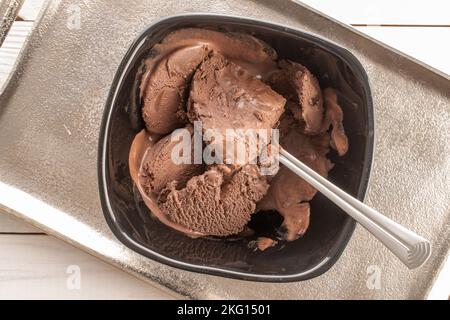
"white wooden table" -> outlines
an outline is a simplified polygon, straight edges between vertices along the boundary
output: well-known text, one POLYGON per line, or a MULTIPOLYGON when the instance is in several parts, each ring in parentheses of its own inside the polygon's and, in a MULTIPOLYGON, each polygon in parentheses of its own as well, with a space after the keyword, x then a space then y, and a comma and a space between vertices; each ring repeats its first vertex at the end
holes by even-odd
MULTIPOLYGON (((168 294, 137 279, 69 245, 42 233, 37 229, 23 222, 0 213, 0 299, 88 299, 92 298, 103 299, 171 299, 168 294)), ((450 75, 450 1, 444 0, 339 0, 302 0, 308 5, 338 20, 352 25, 360 31, 450 75)), ((15 24, 5 48, 0 49, 0 84, 7 73, 16 53, 20 48, 24 32, 31 25, 42 0, 27 0, 20 14, 27 21, 15 24)), ((448 298, 450 294, 450 260, 439 276, 429 298, 448 298)))

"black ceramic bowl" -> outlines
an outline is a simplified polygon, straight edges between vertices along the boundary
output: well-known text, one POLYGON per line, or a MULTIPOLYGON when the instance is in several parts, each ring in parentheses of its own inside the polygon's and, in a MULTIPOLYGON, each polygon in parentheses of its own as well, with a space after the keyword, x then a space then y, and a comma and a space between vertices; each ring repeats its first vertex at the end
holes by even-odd
MULTIPOLYGON (((303 280, 318 276, 326 271, 336 262, 350 238, 356 223, 320 193, 311 201, 311 221, 309 229, 301 239, 261 252, 254 252, 247 247, 249 239, 226 240, 208 239, 192 239, 165 226, 153 217, 143 203, 131 180, 128 165, 128 155, 133 138, 143 127, 136 94, 141 62, 150 48, 171 31, 184 27, 202 27, 251 33, 273 46, 281 58, 287 58, 304 64, 318 77, 322 88, 329 86, 334 87, 341 93, 339 97, 345 114, 344 124, 349 140, 349 152, 341 158, 331 154, 335 167, 330 173, 330 179, 351 194, 362 200, 365 194, 371 167, 373 144, 373 108, 367 76, 362 66, 350 52, 324 39, 301 31, 270 23, 230 16, 196 14, 169 17, 150 26, 134 41, 121 63, 114 79, 106 105, 100 137, 99 154, 99 177, 100 195, 105 217, 110 227, 119 240, 127 246, 147 257, 172 266, 192 271, 248 280, 282 282, 303 280)), ((264 222, 267 228, 256 233, 269 232, 281 223, 281 219, 274 213, 267 212, 255 215, 256 222, 264 222)))

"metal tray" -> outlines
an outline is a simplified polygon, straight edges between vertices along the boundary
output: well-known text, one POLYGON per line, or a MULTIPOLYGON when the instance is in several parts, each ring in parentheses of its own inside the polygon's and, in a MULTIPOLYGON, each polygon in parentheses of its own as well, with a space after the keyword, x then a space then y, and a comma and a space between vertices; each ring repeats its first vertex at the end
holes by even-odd
POLYGON ((425 296, 448 252, 450 241, 450 196, 448 189, 450 182, 450 77, 417 62, 345 26, 301 5, 286 0, 176 1, 116 1, 89 1, 47 1, 10 80, 0 98, 0 208, 28 221, 49 233, 65 240, 141 278, 184 297, 205 298, 421 298, 425 296), (364 230, 358 227, 339 261, 326 274, 308 281, 277 284, 246 282, 179 270, 148 259, 127 248, 116 239, 104 220, 98 194, 97 167, 97 147, 104 106, 116 70, 131 43, 145 27, 164 17, 191 12, 205 12, 249 17, 286 25, 322 36, 349 50, 360 60, 369 77, 375 107, 375 150, 372 174, 366 202, 432 241, 434 252, 427 264, 419 270, 410 271, 364 230), (70 23, 73 6, 77 6, 80 13, 80 29, 70 23), (380 276, 380 287, 372 282, 374 276, 380 276))

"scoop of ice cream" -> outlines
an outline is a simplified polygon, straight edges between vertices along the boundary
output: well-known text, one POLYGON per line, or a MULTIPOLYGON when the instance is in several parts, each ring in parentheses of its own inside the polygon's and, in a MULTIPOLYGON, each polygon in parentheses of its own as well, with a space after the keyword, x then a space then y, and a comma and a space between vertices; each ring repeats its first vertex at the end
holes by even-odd
MULTIPOLYGON (((225 145, 225 141, 234 139, 238 141, 249 137, 235 135, 236 129, 253 132, 255 140, 259 129, 265 129, 262 134, 268 134, 264 138, 265 142, 269 143, 268 133, 275 126, 284 110, 285 98, 273 91, 270 87, 241 67, 219 54, 215 54, 203 62, 194 75, 191 85, 188 108, 188 116, 191 121, 201 121, 204 131, 213 130, 220 133, 221 140, 213 143, 224 144, 222 149, 228 152, 224 156, 229 158, 233 156, 225 145)), ((244 143, 247 152, 250 148, 248 139, 244 143)))
POLYGON ((256 204, 264 195, 269 187, 264 176, 260 176, 257 167, 253 165, 246 165, 234 172, 218 167, 214 167, 202 174, 191 179, 183 189, 177 189, 174 184, 169 184, 169 191, 164 202, 158 203, 161 210, 168 216, 170 220, 178 224, 205 234, 216 236, 227 236, 241 232, 249 221, 256 208, 256 204))
MULTIPOLYGON (((279 171, 270 182, 270 187, 267 194, 257 206, 262 210, 276 210, 284 217, 283 226, 286 231, 284 238, 290 241, 294 240, 303 234, 306 230, 309 224, 309 205, 307 202, 313 198, 317 191, 316 189, 292 172, 286 167, 281 165, 279 171)), ((317 136, 310 136, 303 134, 304 130, 300 124, 291 116, 286 116, 281 120, 280 129, 280 143, 287 151, 326 178, 328 171, 332 168, 332 164, 326 156, 329 150, 329 137, 327 133, 317 136)))
POLYGON ((172 49, 162 45, 156 45, 151 57, 146 60, 146 71, 141 82, 141 93, 143 102, 142 115, 149 132, 164 135, 181 126, 185 123, 184 119, 185 93, 188 82, 187 82, 203 59, 209 54, 209 49, 203 45, 197 45, 186 47, 179 47, 172 49))
POLYGON ((296 119, 305 123, 304 130, 306 134, 314 135, 319 133, 322 127, 322 121, 324 112, 322 95, 319 83, 316 77, 304 66, 298 63, 286 60, 279 62, 280 69, 272 74, 269 80, 275 90, 280 93, 288 99, 287 106, 296 119))
MULTIPOLYGON (((173 152, 179 141, 170 135, 162 138, 156 142, 151 140, 145 130, 136 136, 131 149, 129 158, 130 172, 146 204, 159 220, 169 226, 192 236, 226 236, 236 234, 242 231, 250 219, 251 214, 255 212, 257 202, 264 196, 269 186, 265 178, 259 174, 258 166, 248 165, 239 168, 223 165, 215 166, 206 171, 204 164, 175 164, 173 160, 173 152), (139 157, 143 158, 139 163, 139 157)), ((194 133, 192 128, 188 128, 190 133, 194 133)))
POLYGON ((180 46, 190 46, 193 44, 201 44, 206 46, 212 50, 221 54, 227 58, 245 69, 254 76, 259 75, 263 78, 277 68, 277 62, 276 64, 277 55, 276 51, 265 42, 249 34, 237 32, 227 32, 204 29, 196 28, 185 28, 174 31, 163 39, 162 44, 176 44, 180 46))
POLYGON ((273 129, 284 110, 285 99, 256 77, 252 75, 244 69, 219 54, 215 54, 204 62, 196 71, 192 80, 189 98, 188 115, 191 121, 201 121, 204 129, 215 129, 225 132, 226 129, 273 129))
MULTIPOLYGON (((136 135, 132 143, 129 155, 129 167, 130 175, 136 186, 145 204, 153 214, 160 221, 169 227, 172 228, 192 237, 197 237, 206 236, 204 234, 177 224, 169 220, 166 215, 162 212, 157 203, 158 201, 159 194, 152 192, 152 179, 150 179, 150 174, 155 174, 158 176, 158 180, 165 180, 169 181, 170 177, 164 176, 164 169, 157 165, 152 166, 149 159, 156 159, 158 155, 153 152, 159 137, 151 135, 144 129, 136 135), (148 167, 144 169, 144 164, 148 167)), ((182 165, 178 171, 181 176, 187 176, 185 167, 182 165)), ((161 142, 159 149, 166 149, 167 143, 161 142)), ((175 178, 178 179, 178 175, 176 173, 175 178)))
MULTIPOLYGON (((192 160, 193 158, 193 152, 194 144, 190 143, 189 157, 190 161, 182 162, 182 148, 177 148, 180 144, 186 142, 179 140, 176 132, 162 138, 147 150, 147 152, 142 160, 142 167, 140 171, 140 182, 144 189, 148 193, 152 193, 157 196, 161 196, 161 192, 169 183, 178 188, 186 185, 187 181, 196 175, 203 173, 205 169, 204 164, 194 164, 192 160)), ((185 130, 190 134, 189 138, 191 138, 193 131, 192 127, 188 126, 185 130)))
POLYGON ((337 151, 340 156, 342 156, 346 154, 348 150, 348 139, 345 133, 342 121, 343 121, 343 113, 342 109, 338 103, 337 95, 335 90, 331 88, 327 88, 323 91, 325 104, 326 109, 324 121, 322 127, 322 131, 327 131, 331 125, 332 126, 331 135, 331 147, 337 151))
POLYGON ((223 33, 205 29, 185 28, 171 33, 152 48, 150 56, 145 62, 146 70, 142 78, 140 88, 143 105, 142 113, 147 129, 151 133, 163 135, 167 134, 176 128, 184 126, 186 122, 185 115, 185 106, 187 95, 188 85, 193 74, 202 61, 213 51, 220 52, 235 62, 244 66, 254 74, 264 75, 276 68, 276 52, 265 43, 249 35, 237 33, 223 33))

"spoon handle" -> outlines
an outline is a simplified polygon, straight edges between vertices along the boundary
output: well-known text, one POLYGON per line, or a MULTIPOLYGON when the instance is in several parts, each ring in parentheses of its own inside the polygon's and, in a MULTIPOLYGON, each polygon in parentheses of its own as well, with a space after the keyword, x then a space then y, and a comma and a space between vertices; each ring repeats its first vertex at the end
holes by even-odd
POLYGON ((280 147, 279 161, 296 174, 310 184, 337 205, 377 238, 409 268, 414 269, 424 264, 431 254, 431 245, 429 241, 409 230, 353 197, 327 180, 296 158, 280 147))

